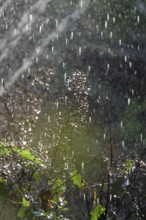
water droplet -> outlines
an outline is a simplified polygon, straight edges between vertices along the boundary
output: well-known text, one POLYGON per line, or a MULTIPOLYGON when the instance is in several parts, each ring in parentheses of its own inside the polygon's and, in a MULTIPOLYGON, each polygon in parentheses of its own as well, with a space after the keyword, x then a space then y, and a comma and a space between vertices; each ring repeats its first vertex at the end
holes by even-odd
POLYGON ((130 105, 131 101, 130 97, 129 99, 128 97, 128 105, 130 105))
POLYGON ((89 122, 90 124, 92 119, 90 115, 89 120, 89 122))
POLYGON ((49 115, 48 117, 48 123, 52 122, 51 121, 51 119, 49 115))
POLYGON ((134 89, 132 89, 132 95, 134 95, 134 89))
POLYGON ((29 17, 29 18, 32 23, 33 18, 32 14, 30 14, 29 17))
POLYGON ((54 46, 52 46, 52 54, 54 51, 54 46))
POLYGON ((4 78, 1 78, 1 85, 5 84, 4 83, 4 78))
POLYGON ((130 60, 129 65, 130 69, 132 66, 132 62, 130 60))
POLYGON ((107 25, 108 25, 106 20, 105 23, 105 29, 107 29, 107 25))
POLYGON ((122 147, 125 148, 125 141, 120 142, 122 143, 122 147))
POLYGON ((119 40, 119 45, 120 47, 122 42, 120 38, 119 40))
POLYGON ((105 141, 106 137, 106 134, 104 133, 103 138, 105 141))
POLYGON ((57 28, 58 26, 58 20, 56 18, 55 22, 57 28))
MULTIPOLYGON (((112 200, 112 194, 110 194, 110 203, 112 200)), ((113 182, 114 181, 110 182, 113 183, 113 182)))
POLYGON ((137 19, 137 23, 141 22, 140 21, 140 18, 138 14, 137 19))
POLYGON ((113 17, 113 23, 115 23, 116 19, 117 18, 113 17))
POLYGON ((17 33, 17 29, 14 29, 14 35, 18 34, 17 33))
POLYGON ((74 33, 72 31, 71 34, 70 39, 72 40, 74 36, 74 33))
POLYGON ((82 162, 82 172, 84 169, 84 162, 82 162))
POLYGON ((66 37, 66 47, 68 43, 68 39, 66 37))
POLYGON ((64 75, 64 82, 66 83, 67 76, 65 72, 64 75))
POLYGON ((107 14, 107 21, 109 21, 109 14, 107 14))
POLYGON ((113 36, 113 32, 110 32, 110 38, 114 37, 113 36))
POLYGON ((123 128, 123 121, 120 122, 120 127, 123 128))
POLYGON ((59 104, 59 102, 56 102, 56 106, 58 110, 59 104))
POLYGON ((110 66, 109 62, 107 65, 107 70, 109 70, 110 66))
POLYGON ((82 49, 83 48, 79 47, 79 55, 81 55, 82 49))
POLYGON ((140 140, 142 143, 143 139, 143 136, 141 132, 140 136, 140 140))
POLYGON ((126 63, 127 61, 127 56, 124 56, 124 59, 126 63))
POLYGON ((25 31, 28 31, 29 27, 28 28, 28 24, 26 24, 25 29, 25 31))
POLYGON ((42 30, 42 26, 39 27, 39 31, 41 34, 42 30))

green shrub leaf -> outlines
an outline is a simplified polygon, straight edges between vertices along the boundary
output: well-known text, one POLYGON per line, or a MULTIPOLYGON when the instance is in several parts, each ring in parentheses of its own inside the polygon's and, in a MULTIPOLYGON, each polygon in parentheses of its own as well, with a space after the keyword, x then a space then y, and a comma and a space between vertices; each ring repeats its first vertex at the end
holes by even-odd
POLYGON ((23 197, 22 199, 21 206, 19 209, 18 214, 18 218, 21 220, 24 218, 25 214, 28 209, 30 205, 28 201, 23 197))
POLYGON ((101 215, 105 213, 105 209, 102 205, 98 204, 94 209, 94 210, 90 212, 91 219, 89 220, 98 220, 99 219, 101 215))
POLYGON ((73 180, 74 185, 78 186, 79 188, 83 187, 83 183, 81 175, 79 174, 77 170, 72 171, 70 174, 72 182, 73 180))
POLYGON ((34 162, 37 164, 41 164, 41 162, 36 158, 35 157, 35 156, 31 154, 28 150, 19 150, 15 148, 13 148, 14 151, 21 156, 26 159, 34 162))

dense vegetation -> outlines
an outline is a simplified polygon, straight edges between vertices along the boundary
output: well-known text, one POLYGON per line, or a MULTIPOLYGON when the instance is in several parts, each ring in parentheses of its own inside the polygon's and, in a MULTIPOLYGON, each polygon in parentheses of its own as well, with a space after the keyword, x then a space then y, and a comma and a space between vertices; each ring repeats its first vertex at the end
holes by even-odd
POLYGON ((145 87, 146 81, 145 42, 146 6, 144 1, 95 0, 83 1, 70 1, 66 0, 46 1, 42 4, 38 1, 27 0, 24 5, 21 0, 6 4, 1 3, 0 15, 1 19, 0 26, 2 40, 0 47, 0 74, 1 78, 0 95, 0 211, 2 220, 16 219, 25 220, 38 219, 42 220, 49 219, 95 220, 100 219, 125 220, 146 219, 146 191, 145 187, 146 179, 146 150, 145 146, 146 142, 145 126, 146 113, 145 87))

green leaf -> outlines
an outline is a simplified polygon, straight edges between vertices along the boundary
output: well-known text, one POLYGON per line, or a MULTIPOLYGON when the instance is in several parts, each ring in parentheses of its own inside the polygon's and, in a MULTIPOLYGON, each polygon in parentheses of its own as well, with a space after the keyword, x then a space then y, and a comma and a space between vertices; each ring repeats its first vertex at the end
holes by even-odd
POLYGON ((83 183, 81 175, 79 174, 77 170, 72 171, 70 174, 72 182, 73 180, 74 185, 78 186, 79 188, 83 187, 83 183))
POLYGON ((98 220, 102 214, 105 214, 105 209, 102 205, 98 204, 94 209, 94 210, 90 212, 90 216, 91 216, 90 220, 98 220))
POLYGON ((64 193, 65 189, 65 185, 62 181, 61 179, 56 179, 54 184, 53 185, 52 189, 53 187, 53 191, 54 191, 60 195, 62 195, 64 193))
POLYGON ((24 197, 22 198, 21 207, 19 209, 18 213, 18 217, 20 220, 24 220, 23 219, 25 216, 25 214, 28 209, 30 205, 30 204, 24 197))
POLYGON ((28 150, 19 150, 15 148, 13 148, 14 151, 21 156, 26 159, 36 163, 37 164, 41 164, 41 162, 36 158, 35 157, 35 156, 31 154, 28 150))
POLYGON ((31 205, 30 204, 23 196, 22 201, 21 203, 23 207, 27 208, 31 205))
POLYGON ((133 160, 129 160, 131 159, 127 160, 126 159, 125 165, 127 169, 132 169, 133 165, 133 160))
POLYGON ((53 199, 54 201, 58 201, 59 197, 63 195, 65 191, 65 187, 66 187, 62 180, 60 179, 56 179, 54 184, 53 185, 52 189, 53 195, 53 199))
POLYGON ((38 172, 36 170, 33 174, 33 178, 37 181, 39 182, 40 180, 40 176, 38 172))
POLYGON ((0 146, 0 156, 7 155, 9 155, 11 151, 10 150, 9 148, 3 147, 0 146))

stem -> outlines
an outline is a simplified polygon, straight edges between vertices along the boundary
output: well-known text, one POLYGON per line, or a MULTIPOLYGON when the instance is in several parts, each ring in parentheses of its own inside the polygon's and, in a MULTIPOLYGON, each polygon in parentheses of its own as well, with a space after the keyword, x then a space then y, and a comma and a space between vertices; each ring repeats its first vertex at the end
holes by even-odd
POLYGON ((108 112, 108 123, 109 131, 109 135, 110 141, 109 139, 110 145, 110 167, 112 167, 113 159, 113 144, 112 131, 110 121, 111 121, 109 111, 108 112))
POLYGON ((108 172, 108 182, 107 186, 108 186, 107 192, 106 203, 106 207, 105 220, 107 217, 109 205, 110 193, 110 175, 108 172))

